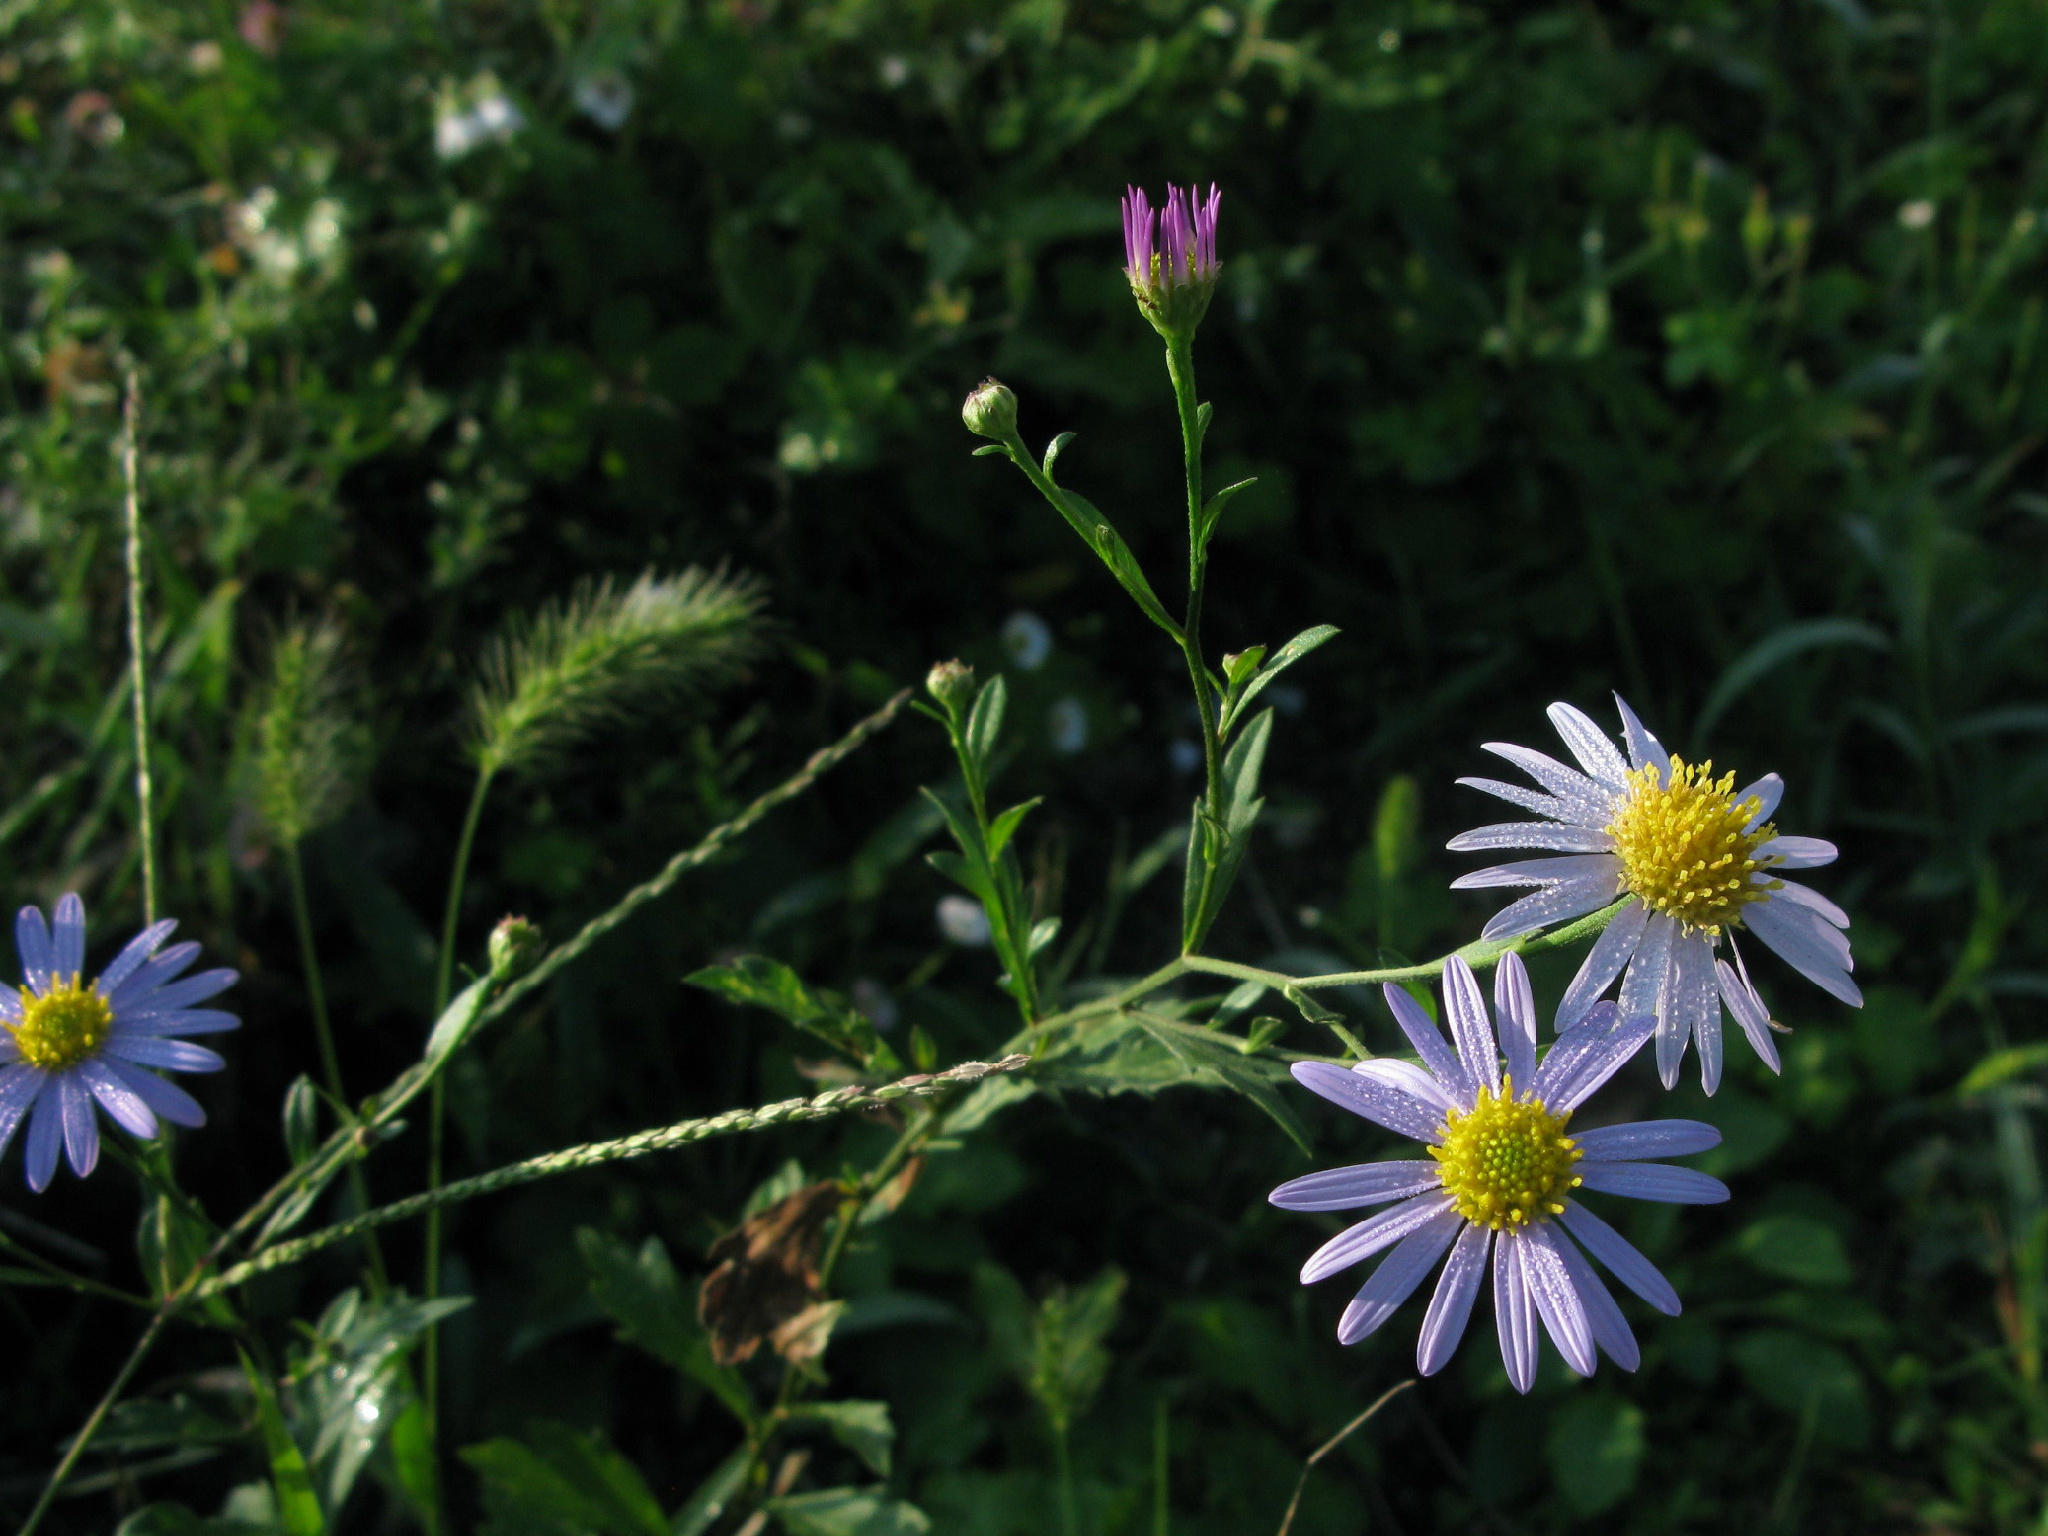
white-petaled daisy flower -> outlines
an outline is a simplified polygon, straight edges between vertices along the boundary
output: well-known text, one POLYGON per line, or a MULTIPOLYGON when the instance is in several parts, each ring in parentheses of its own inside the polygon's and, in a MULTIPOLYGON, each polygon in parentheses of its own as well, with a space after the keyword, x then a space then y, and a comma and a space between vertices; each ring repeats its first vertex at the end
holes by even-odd
POLYGON ((200 952, 197 942, 181 943, 155 953, 176 926, 170 919, 154 923, 132 939, 93 983, 82 981, 86 918, 80 897, 67 893, 57 904, 51 926, 35 906, 21 909, 15 930, 25 981, 18 991, 0 991, 0 1154, 31 1114, 25 1153, 27 1183, 40 1193, 56 1171, 60 1145, 81 1178, 94 1169, 100 1147, 94 1100, 124 1129, 142 1139, 156 1135, 158 1119, 189 1127, 204 1124, 205 1112, 192 1096, 147 1068, 194 1072, 217 1070, 225 1064, 218 1053, 175 1037, 236 1029, 240 1020, 225 1011, 191 1007, 235 983, 237 972, 220 968, 177 980, 200 952))
POLYGON ((1649 1017, 1618 1022, 1609 1002, 1558 1037, 1538 1066, 1534 1001, 1525 967, 1512 952, 1501 959, 1494 995, 1503 1027, 1498 1045, 1477 980, 1464 960, 1449 959, 1441 987, 1454 1050, 1415 1001, 1398 987, 1385 987, 1386 999, 1423 1065, 1379 1057, 1346 1068, 1307 1061, 1291 1069, 1302 1085, 1346 1109, 1426 1144, 1428 1160, 1384 1161, 1322 1171, 1283 1184, 1268 1199, 1284 1209, 1323 1212, 1399 1202, 1340 1233, 1316 1251, 1301 1271, 1307 1284, 1392 1248, 1341 1316, 1338 1340, 1354 1344, 1382 1325, 1450 1251, 1420 1330, 1417 1369, 1432 1375, 1447 1363, 1463 1334, 1489 1259, 1500 1348, 1511 1384, 1527 1393, 1537 1374, 1537 1319, 1572 1371, 1587 1377, 1596 1369, 1596 1348, 1628 1371, 1639 1365, 1639 1349, 1619 1307, 1580 1249, 1581 1244, 1631 1290, 1668 1316, 1680 1312, 1680 1300, 1664 1276, 1631 1244, 1574 1198, 1580 1189, 1674 1203, 1705 1204, 1728 1199, 1726 1186, 1695 1170, 1640 1159, 1696 1153, 1719 1144, 1719 1131, 1701 1122, 1672 1119, 1607 1126, 1568 1136, 1570 1114, 1638 1050, 1655 1025, 1649 1017))
POLYGON ((1534 790, 1479 777, 1457 780, 1551 819, 1480 827, 1450 840, 1452 851, 1526 848, 1565 855, 1507 863, 1461 876, 1452 887, 1540 886, 1499 911, 1483 929, 1486 939, 1510 938, 1594 911, 1621 897, 1632 898, 1600 935, 1558 1007, 1560 1029, 1576 1021, 1619 975, 1622 1015, 1655 1014, 1658 1070, 1667 1089, 1675 1084, 1688 1037, 1698 1042, 1704 1091, 1714 1093, 1722 1070, 1722 1002, 1772 1071, 1780 1069, 1768 1014, 1733 943, 1733 930, 1745 928, 1823 990, 1851 1006, 1860 1006, 1842 908, 1811 890, 1779 879, 1779 872, 1822 866, 1836 859, 1836 847, 1820 839, 1780 835, 1770 820, 1785 786, 1775 773, 1735 790, 1733 773, 1714 779, 1711 762, 1694 765, 1667 753, 1618 694, 1627 759, 1582 711, 1560 702, 1547 713, 1584 773, 1528 748, 1491 742, 1484 748, 1518 766, 1542 787, 1534 790), (1715 953, 1725 934, 1731 960, 1715 953))

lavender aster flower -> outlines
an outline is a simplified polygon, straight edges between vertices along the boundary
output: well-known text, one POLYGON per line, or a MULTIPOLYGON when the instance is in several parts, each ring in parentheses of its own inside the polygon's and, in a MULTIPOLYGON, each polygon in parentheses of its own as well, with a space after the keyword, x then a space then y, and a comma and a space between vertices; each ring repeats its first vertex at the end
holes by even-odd
POLYGON ((1142 312, 1160 333, 1170 338, 1191 334, 1207 311, 1221 266, 1215 253, 1221 194, 1212 183, 1206 201, 1199 201, 1195 187, 1180 189, 1169 186, 1166 207, 1155 215, 1144 192, 1129 186, 1122 205, 1126 251, 1126 275, 1142 312))
POLYGON ((152 924, 130 941, 94 983, 84 983, 85 915, 80 897, 68 893, 58 902, 52 926, 37 907, 24 907, 17 917, 16 940, 26 978, 18 993, 0 992, 0 1154, 25 1120, 30 1120, 25 1156, 27 1184, 40 1193, 53 1177, 61 1144, 75 1173, 83 1178, 95 1167, 100 1145, 93 1100, 122 1128, 143 1139, 156 1135, 158 1119, 189 1127, 204 1124, 205 1112, 190 1095, 145 1067, 190 1072, 215 1071, 225 1064, 216 1052, 174 1037, 236 1029, 240 1020, 225 1012, 188 1006, 214 996, 238 979, 234 970, 218 969, 174 981, 198 956, 200 945, 189 941, 155 952, 177 925, 169 919, 152 924))
POLYGON ((1528 748, 1490 742, 1485 748, 1518 766, 1542 787, 1536 791, 1477 777, 1459 781, 1551 819, 1482 827, 1451 839, 1451 850, 1542 849, 1567 856, 1512 862, 1461 876, 1453 888, 1536 886, 1540 889, 1505 906, 1484 929, 1486 939, 1511 937, 1590 912, 1624 895, 1631 899, 1596 942, 1558 1007, 1557 1026, 1572 1024, 1619 975, 1622 1014, 1655 1014, 1659 1072, 1667 1088, 1675 1084, 1688 1037, 1698 1042, 1704 1091, 1714 1093, 1722 1071, 1722 1003, 1772 1071, 1780 1069, 1767 1011, 1734 944, 1734 932, 1745 928, 1828 994, 1860 1007, 1843 909, 1816 893, 1778 878, 1777 871, 1819 867, 1835 860, 1837 849, 1824 840, 1780 835, 1769 819, 1785 788, 1775 773, 1736 791, 1732 773, 1715 780, 1711 762, 1694 765, 1666 752, 1617 694, 1628 755, 1626 759, 1586 715, 1565 703, 1552 704, 1548 715, 1585 773, 1528 748), (1731 959, 1715 953, 1725 935, 1731 959))
POLYGON ((1613 1004, 1603 1004, 1557 1039, 1538 1066, 1534 1001, 1526 968, 1512 953, 1500 961, 1494 996, 1503 1027, 1498 1045, 1476 977, 1456 956, 1447 962, 1441 990, 1455 1050, 1412 998, 1394 985, 1384 988, 1387 1001, 1423 1064, 1376 1057, 1350 1068, 1305 1061, 1292 1069, 1297 1081, 1335 1104, 1426 1144, 1428 1159, 1373 1163, 1322 1171, 1282 1184, 1268 1199, 1284 1209, 1324 1212, 1399 1202, 1345 1230, 1313 1253, 1301 1272, 1307 1284, 1392 1248, 1346 1309, 1337 1330, 1340 1343, 1356 1343, 1385 1323, 1448 1251, 1450 1255, 1423 1320, 1417 1351, 1418 1370, 1432 1375, 1446 1365, 1462 1336, 1490 1257, 1499 1344, 1510 1382, 1526 1393, 1536 1377, 1538 1319, 1569 1367, 1583 1377, 1594 1373, 1597 1347, 1625 1371, 1637 1368, 1640 1352, 1621 1310, 1578 1246, 1582 1244, 1631 1290, 1668 1316, 1680 1312, 1679 1298, 1664 1276, 1614 1229, 1572 1198, 1579 1189, 1675 1203, 1715 1203, 1729 1198, 1725 1185, 1694 1170, 1639 1159, 1702 1152, 1721 1140, 1713 1126, 1686 1120, 1643 1121, 1566 1135, 1569 1116, 1639 1048, 1655 1025, 1648 1017, 1616 1023, 1613 1004))

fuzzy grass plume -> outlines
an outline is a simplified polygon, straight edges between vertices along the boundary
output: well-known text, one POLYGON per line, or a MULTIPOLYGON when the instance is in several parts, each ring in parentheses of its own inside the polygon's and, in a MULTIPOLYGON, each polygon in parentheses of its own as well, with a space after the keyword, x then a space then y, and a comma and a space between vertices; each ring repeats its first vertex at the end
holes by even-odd
POLYGON ((609 579, 580 587, 565 603, 548 605, 534 618, 495 640, 484 659, 482 677, 473 694, 472 754, 484 775, 533 767, 567 750, 598 727, 634 707, 711 685, 728 677, 758 652, 763 628, 761 591, 753 578, 692 567, 672 577, 645 573, 621 592, 609 579))
POLYGON ((246 738, 249 756, 245 772, 251 784, 255 807, 268 834, 282 847, 293 847, 337 818, 351 796, 364 755, 364 734, 347 705, 356 684, 343 631, 332 619, 295 623, 282 630, 273 644, 265 680, 250 709, 246 738))

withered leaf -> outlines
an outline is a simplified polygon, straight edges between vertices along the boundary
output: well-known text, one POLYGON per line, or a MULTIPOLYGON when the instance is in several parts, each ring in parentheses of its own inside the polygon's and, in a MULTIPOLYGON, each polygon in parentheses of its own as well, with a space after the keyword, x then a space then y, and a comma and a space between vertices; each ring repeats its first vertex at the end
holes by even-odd
MULTIPOLYGON (((807 1186, 747 1218, 738 1228, 718 1239, 708 1253, 715 1266, 700 1286, 697 1315, 707 1332, 715 1362, 731 1367, 754 1356, 764 1341, 787 1354, 777 1332, 817 1301, 821 1285, 819 1259, 825 1225, 837 1208, 842 1194, 835 1183, 827 1181, 807 1186)), ((802 1350, 810 1332, 800 1327, 787 1335, 791 1344, 802 1350)))

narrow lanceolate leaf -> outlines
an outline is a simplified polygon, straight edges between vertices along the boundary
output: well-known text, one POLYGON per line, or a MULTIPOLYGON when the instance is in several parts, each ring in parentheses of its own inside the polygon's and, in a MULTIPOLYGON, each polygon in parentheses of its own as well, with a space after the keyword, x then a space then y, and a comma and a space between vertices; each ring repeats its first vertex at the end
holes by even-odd
POLYGON ((1228 737, 1252 701, 1283 671, 1340 633, 1336 626, 1320 625, 1303 631, 1280 648, 1265 667, 1244 688, 1225 713, 1219 728, 1221 734, 1228 737))
POLYGON ((757 652, 762 635, 761 594, 753 579, 693 568, 669 577, 645 574, 622 591, 609 580, 580 588, 565 604, 553 605, 499 637, 485 655, 482 678, 473 695, 472 753, 483 772, 533 767, 587 739, 598 728, 632 710, 727 680, 757 652))

